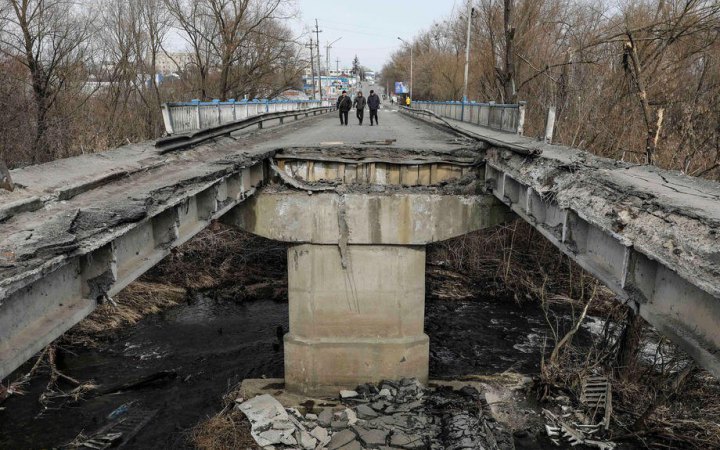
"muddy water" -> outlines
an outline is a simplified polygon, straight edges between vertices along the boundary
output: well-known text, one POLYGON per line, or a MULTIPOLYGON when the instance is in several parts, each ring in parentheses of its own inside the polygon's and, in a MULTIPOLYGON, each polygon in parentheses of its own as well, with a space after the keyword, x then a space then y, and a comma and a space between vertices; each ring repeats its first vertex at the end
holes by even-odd
MULTIPOLYGON (((135 402, 131 407, 158 412, 130 443, 136 448, 186 448, 190 429, 199 421, 219 411, 223 392, 244 378, 279 377, 283 374, 283 357, 278 338, 279 328, 287 329, 287 302, 261 301, 238 303, 201 298, 144 320, 125 330, 113 341, 99 349, 60 349, 58 367, 69 375, 81 380, 91 379, 101 386, 98 392, 79 402, 69 402, 61 407, 43 411, 37 400, 48 378, 40 377, 31 384, 27 395, 8 399, 0 412, 0 448, 39 448, 56 447, 70 441, 81 432, 93 433, 117 407, 129 402, 135 402), (118 391, 117 387, 156 375, 144 385, 118 391)), ((521 307, 510 301, 476 299, 472 301, 440 301, 430 299, 426 309, 426 328, 431 340, 431 376, 441 378, 466 374, 495 373, 510 368, 527 373, 536 373, 547 327, 540 309, 525 305, 521 307)))

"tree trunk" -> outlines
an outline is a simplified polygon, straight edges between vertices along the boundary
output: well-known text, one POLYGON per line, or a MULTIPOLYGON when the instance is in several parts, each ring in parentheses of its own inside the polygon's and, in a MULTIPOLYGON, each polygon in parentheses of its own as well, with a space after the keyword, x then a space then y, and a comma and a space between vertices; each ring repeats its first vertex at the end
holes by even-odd
POLYGON ((36 111, 36 123, 35 134, 32 147, 32 163, 36 164, 45 160, 42 153, 47 153, 45 146, 45 140, 44 138, 48 128, 47 123, 48 104, 47 99, 47 92, 43 85, 42 76, 42 69, 33 65, 32 75, 33 81, 33 89, 36 111))
POLYGON ((628 314, 626 318, 626 322, 620 340, 616 361, 619 375, 624 378, 631 374, 636 365, 636 359, 640 344, 644 325, 644 321, 639 313, 635 313, 632 309, 628 309, 628 314))
POLYGON ((511 25, 514 6, 514 0, 504 0, 504 18, 505 44, 505 66, 503 75, 504 103, 514 103, 516 98, 515 85, 514 42, 515 29, 511 25))

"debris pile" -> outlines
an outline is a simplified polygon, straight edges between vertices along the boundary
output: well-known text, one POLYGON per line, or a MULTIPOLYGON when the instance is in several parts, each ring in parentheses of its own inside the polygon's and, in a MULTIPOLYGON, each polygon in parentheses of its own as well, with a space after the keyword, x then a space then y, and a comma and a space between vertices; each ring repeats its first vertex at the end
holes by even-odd
POLYGON ((542 410, 546 420, 545 428, 548 436, 553 443, 558 446, 568 444, 572 446, 583 445, 604 450, 612 450, 616 448, 616 443, 600 439, 609 428, 612 411, 612 390, 608 378, 604 376, 592 376, 585 379, 583 383, 581 398, 582 408, 576 409, 569 406, 569 398, 563 396, 556 399, 566 404, 560 406, 562 413, 556 414, 546 409, 542 410))
POLYGON ((266 449, 302 448, 306 450, 421 449, 455 450, 470 449, 502 450, 514 448, 511 434, 491 417, 483 395, 476 389, 468 386, 458 390, 447 387, 432 389, 423 387, 417 380, 408 378, 397 381, 384 381, 378 384, 364 384, 351 391, 342 391, 338 394, 344 406, 303 413, 293 408, 285 409, 272 395, 264 394, 246 401, 237 398, 237 408, 247 415, 252 427, 251 434, 257 444, 266 449))

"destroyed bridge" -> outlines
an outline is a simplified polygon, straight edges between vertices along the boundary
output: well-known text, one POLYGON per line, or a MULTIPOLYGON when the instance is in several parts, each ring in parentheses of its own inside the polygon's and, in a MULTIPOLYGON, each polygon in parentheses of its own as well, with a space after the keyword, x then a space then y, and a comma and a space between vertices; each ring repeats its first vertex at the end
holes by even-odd
POLYGON ((295 109, 238 113, 234 104, 195 104, 165 105, 164 118, 169 137, 10 171, 15 190, 0 189, 0 380, 11 372, 194 235, 216 220, 268 238, 293 244, 288 250, 290 329, 284 340, 286 388, 305 393, 323 393, 365 382, 410 377, 428 381, 429 342, 424 327, 426 245, 506 222, 519 216, 641 314, 654 327, 685 350, 714 375, 720 376, 720 185, 652 167, 599 158, 582 151, 522 136, 524 105, 474 105, 459 113, 453 104, 417 104, 410 108, 380 110, 380 127, 340 126, 331 106, 307 105, 295 109))

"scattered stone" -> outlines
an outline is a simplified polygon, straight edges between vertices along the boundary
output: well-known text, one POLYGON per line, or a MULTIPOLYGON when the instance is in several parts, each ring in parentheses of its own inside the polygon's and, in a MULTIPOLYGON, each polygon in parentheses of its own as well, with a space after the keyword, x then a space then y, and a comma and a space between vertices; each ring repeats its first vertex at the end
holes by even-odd
MULTIPOLYGON (((391 445, 411 449, 420 448, 425 447, 423 436, 415 434, 410 435, 400 432, 394 432, 391 437, 391 445)), ((468 447, 471 448, 476 448, 474 447, 468 447)))
POLYGON ((374 401, 370 406, 375 410, 379 412, 382 412, 388 405, 389 404, 383 401, 374 401))
POLYGON ((340 396, 342 399, 353 398, 358 397, 358 392, 350 390, 341 390, 340 392, 340 396))
POLYGON ((272 429, 261 432, 257 437, 253 436, 257 443, 262 446, 266 446, 276 444, 292 445, 296 445, 298 443, 292 435, 293 430, 276 430, 272 429), (266 444, 262 444, 262 442, 267 442, 266 444))
POLYGON ((310 435, 318 440, 321 445, 325 445, 330 441, 330 437, 328 432, 324 427, 316 426, 310 433, 310 435))
POLYGON ((297 442, 303 449, 307 450, 311 450, 316 448, 318 441, 318 439, 314 437, 309 433, 305 431, 301 431, 296 434, 296 438, 297 442))
POLYGON ((331 408, 326 408, 319 414, 318 419, 318 424, 321 426, 325 427, 329 427, 333 419, 333 412, 331 408))
POLYGON ((378 417, 378 413, 373 409, 369 406, 364 404, 359 404, 356 408, 357 417, 360 419, 367 420, 372 419, 378 417))
POLYGON ((358 386, 354 391, 358 392, 359 396, 366 398, 376 395, 378 392, 378 388, 371 384, 365 384, 358 386))
POLYGON ((328 450, 336 450, 356 440, 356 436, 354 432, 348 429, 346 429, 332 435, 330 442, 327 446, 328 450))
POLYGON ((351 409, 347 408, 344 411, 339 414, 339 418, 341 422, 342 421, 347 422, 348 425, 353 425, 358 422, 358 418, 356 412, 351 409))
POLYGON ((252 435, 261 447, 277 450, 361 450, 365 449, 406 450, 426 449, 435 450, 468 450, 472 449, 505 450, 514 449, 513 436, 488 413, 484 394, 471 386, 456 390, 449 387, 426 389, 415 379, 403 379, 397 382, 384 381, 378 386, 368 384, 359 386, 353 391, 343 391, 339 396, 347 401, 345 410, 336 412, 331 408, 325 408, 318 415, 308 413, 303 417, 297 410, 290 408, 286 410, 267 394, 237 406, 248 414, 252 426, 252 435))
POLYGON ((363 450, 362 446, 361 445, 358 441, 353 441, 348 444, 338 449, 339 450, 363 450))
POLYGON ((386 443, 389 432, 385 430, 372 429, 368 429, 363 427, 358 426, 354 428, 361 442, 366 446, 374 446, 387 444, 386 443))

